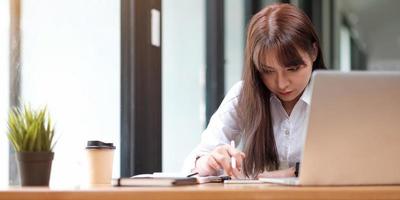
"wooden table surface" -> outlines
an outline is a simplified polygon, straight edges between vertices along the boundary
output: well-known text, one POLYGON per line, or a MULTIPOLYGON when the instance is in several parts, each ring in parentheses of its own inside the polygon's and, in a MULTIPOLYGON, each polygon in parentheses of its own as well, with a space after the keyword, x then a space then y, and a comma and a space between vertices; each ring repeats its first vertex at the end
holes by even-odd
POLYGON ((282 186, 263 184, 230 185, 218 184, 202 184, 202 185, 167 187, 94 187, 63 189, 38 187, 36 188, 12 187, 0 189, 0 200, 30 200, 34 199, 49 200, 78 200, 82 199, 89 200, 121 200, 130 199, 139 200, 143 199, 150 200, 165 200, 169 199, 178 200, 184 199, 201 200, 218 200, 227 199, 231 200, 252 199, 353 199, 400 199, 400 186, 353 186, 319 187, 282 186))

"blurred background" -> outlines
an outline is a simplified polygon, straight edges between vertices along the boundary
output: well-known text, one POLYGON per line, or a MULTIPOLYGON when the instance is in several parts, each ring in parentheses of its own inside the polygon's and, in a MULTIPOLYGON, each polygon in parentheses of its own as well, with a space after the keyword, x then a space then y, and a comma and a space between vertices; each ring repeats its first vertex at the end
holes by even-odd
POLYGON ((312 20, 319 34, 326 63, 329 68, 342 71, 361 70, 400 70, 400 13, 396 11, 400 6, 400 0, 296 0, 289 1, 245 0, 113 0, 0 0, 0 185, 15 185, 19 183, 13 150, 9 145, 5 134, 9 107, 28 103, 35 107, 47 105, 56 126, 57 142, 50 185, 73 186, 81 184, 85 175, 85 163, 84 150, 87 140, 101 140, 114 143, 117 147, 115 152, 113 177, 117 177, 157 171, 177 172, 181 169, 184 159, 198 143, 212 113, 216 110, 224 95, 232 85, 241 79, 247 23, 252 15, 267 5, 278 2, 291 3, 303 9, 312 20))

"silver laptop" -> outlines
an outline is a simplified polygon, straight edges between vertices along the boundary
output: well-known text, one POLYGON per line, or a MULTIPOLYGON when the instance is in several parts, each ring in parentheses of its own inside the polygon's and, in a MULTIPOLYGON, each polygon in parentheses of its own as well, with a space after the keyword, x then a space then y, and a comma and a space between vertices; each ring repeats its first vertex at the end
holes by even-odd
POLYGON ((321 71, 313 74, 313 78, 311 83, 312 91, 311 106, 308 121, 307 133, 305 137, 303 154, 298 178, 277 179, 273 178, 260 178, 261 182, 301 185, 365 185, 388 184, 400 184, 400 72, 343 72, 321 71))

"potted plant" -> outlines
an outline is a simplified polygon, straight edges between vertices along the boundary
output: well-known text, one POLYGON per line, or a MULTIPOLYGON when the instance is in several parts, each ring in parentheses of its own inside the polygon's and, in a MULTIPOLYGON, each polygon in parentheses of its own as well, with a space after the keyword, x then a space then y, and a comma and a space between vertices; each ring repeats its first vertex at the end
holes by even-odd
POLYGON ((54 156, 53 149, 54 145, 53 141, 54 133, 54 128, 46 108, 40 109, 37 111, 32 110, 29 106, 25 106, 22 108, 14 108, 10 111, 8 121, 8 131, 7 135, 16 152, 17 164, 20 176, 21 184, 23 186, 48 186, 49 182, 52 162, 54 156))

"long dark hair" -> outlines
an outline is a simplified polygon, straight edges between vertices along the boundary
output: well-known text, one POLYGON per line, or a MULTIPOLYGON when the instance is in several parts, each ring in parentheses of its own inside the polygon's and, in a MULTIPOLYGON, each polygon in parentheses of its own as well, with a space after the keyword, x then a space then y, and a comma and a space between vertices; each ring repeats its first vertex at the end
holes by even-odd
POLYGON ((313 65, 313 70, 326 68, 324 63, 319 41, 318 37, 310 20, 303 11, 292 5, 288 4, 274 4, 266 7, 251 18, 248 28, 245 55, 245 63, 243 75, 243 85, 239 99, 238 107, 238 111, 245 140, 244 151, 246 158, 244 161, 244 173, 247 177, 251 176, 255 177, 265 170, 271 171, 279 168, 279 159, 271 121, 270 108, 270 92, 261 79, 261 72, 262 68, 261 63, 266 57, 266 53, 272 50, 276 52, 278 62, 283 66, 287 67, 301 64, 305 64, 297 49, 310 53, 317 47, 318 51, 317 57, 313 65))

